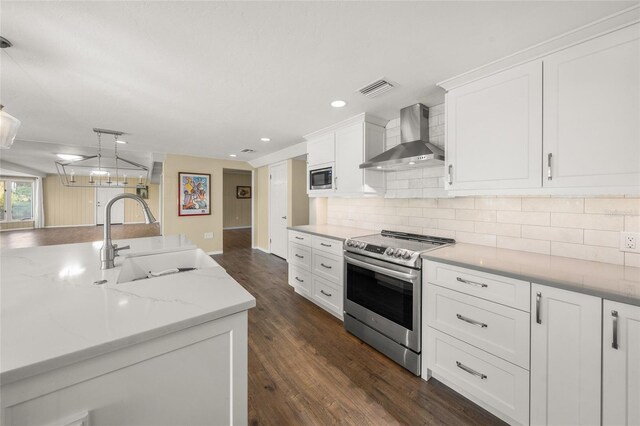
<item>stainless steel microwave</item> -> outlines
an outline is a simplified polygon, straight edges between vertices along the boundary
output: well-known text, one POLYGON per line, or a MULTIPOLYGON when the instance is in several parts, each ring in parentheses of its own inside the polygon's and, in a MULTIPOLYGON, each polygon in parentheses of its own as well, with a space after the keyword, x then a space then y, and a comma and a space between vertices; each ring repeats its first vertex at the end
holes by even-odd
POLYGON ((332 189, 333 175, 333 166, 332 166, 309 170, 309 180, 310 190, 319 190, 332 189))

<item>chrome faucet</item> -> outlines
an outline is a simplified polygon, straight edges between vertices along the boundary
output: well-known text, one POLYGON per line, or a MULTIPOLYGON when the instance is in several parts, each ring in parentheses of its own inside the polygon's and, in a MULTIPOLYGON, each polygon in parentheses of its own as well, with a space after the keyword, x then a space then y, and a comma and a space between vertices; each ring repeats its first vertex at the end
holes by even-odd
POLYGON ((116 196, 109 201, 105 208, 104 236, 103 245, 100 251, 101 269, 109 269, 114 268, 114 260, 120 250, 130 249, 130 246, 118 247, 117 244, 112 244, 111 233, 111 208, 114 203, 121 199, 127 198, 135 200, 141 205, 145 219, 145 223, 148 224, 155 223, 156 220, 147 204, 142 198, 137 195, 128 193, 123 193, 116 196))

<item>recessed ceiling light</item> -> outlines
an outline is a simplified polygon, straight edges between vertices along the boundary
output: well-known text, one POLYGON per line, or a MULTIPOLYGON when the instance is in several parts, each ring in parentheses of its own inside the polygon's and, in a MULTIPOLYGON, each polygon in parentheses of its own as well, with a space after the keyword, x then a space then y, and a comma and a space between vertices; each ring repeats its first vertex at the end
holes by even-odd
POLYGON ((229 154, 230 157, 237 157, 237 155, 235 154, 229 154))
POLYGON ((126 144, 129 142, 122 140, 119 139, 115 141, 119 144, 126 144))
POLYGON ((270 138, 264 137, 259 139, 263 142, 270 142, 271 140, 270 138))
POLYGON ((410 162, 407 164, 411 165, 415 165, 415 162, 410 162))
POLYGON ((67 161, 76 161, 81 160, 85 157, 79 155, 67 154, 55 154, 61 159, 67 161))
POLYGON ((335 108, 341 108, 347 105, 346 101, 340 100, 334 100, 336 101, 332 101, 330 105, 335 108))
POLYGON ((378 166, 375 168, 379 169, 382 169, 382 166, 378 166))

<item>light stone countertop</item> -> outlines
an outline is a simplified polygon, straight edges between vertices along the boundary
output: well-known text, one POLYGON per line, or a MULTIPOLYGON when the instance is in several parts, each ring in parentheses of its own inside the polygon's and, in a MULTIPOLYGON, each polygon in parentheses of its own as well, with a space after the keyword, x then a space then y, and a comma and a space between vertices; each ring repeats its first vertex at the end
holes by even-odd
MULTIPOLYGON (((193 271, 127 283, 115 284, 124 257, 116 257, 116 268, 104 271, 100 270, 99 251, 103 244, 99 242, 85 243, 5 250, 1 251, 0 292, 0 381, 5 384, 71 364, 248 309, 255 306, 255 299, 218 265, 193 271), (107 284, 97 285, 93 281, 107 279, 107 284)), ((130 243, 131 249, 121 253, 134 254, 196 248, 183 236, 168 236, 120 240, 116 241, 121 247, 130 243)))
POLYGON ((424 253, 422 257, 426 259, 496 274, 600 297, 619 302, 640 306, 640 268, 554 256, 469 244, 458 243, 454 245, 441 248, 424 253))
POLYGON ((323 224, 324 225, 303 225, 291 227, 287 229, 338 240, 343 241, 349 238, 374 234, 377 232, 375 231, 357 228, 323 224))

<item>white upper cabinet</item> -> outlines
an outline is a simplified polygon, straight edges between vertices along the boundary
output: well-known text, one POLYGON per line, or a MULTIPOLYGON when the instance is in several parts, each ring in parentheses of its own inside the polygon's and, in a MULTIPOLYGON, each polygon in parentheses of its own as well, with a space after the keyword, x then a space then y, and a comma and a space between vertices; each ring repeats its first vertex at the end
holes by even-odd
POLYGON ((308 152, 307 162, 309 166, 314 166, 329 163, 334 161, 335 156, 334 137, 334 133, 329 133, 309 140, 307 143, 307 154, 308 152))
POLYGON ((640 307, 605 300, 603 306, 603 357, 602 422, 605 425, 640 425, 640 307))
POLYGON ((531 353, 530 358, 531 392, 530 416, 532 425, 600 425, 601 387, 601 325, 602 299, 592 296, 540 285, 531 284, 531 353))
POLYGON ((536 61, 514 67, 482 79, 474 81, 449 91, 446 98, 446 122, 447 140, 446 151, 447 189, 455 190, 540 188, 541 183, 542 123, 542 61, 536 61))
POLYGON ((354 196, 375 194, 382 195, 385 189, 384 172, 380 170, 363 170, 358 167, 367 160, 383 152, 385 135, 384 121, 376 118, 362 114, 328 128, 307 136, 308 162, 309 170, 319 165, 333 166, 333 189, 309 191, 309 196, 354 196))
POLYGON ((610 187, 616 192, 626 192, 623 188, 638 188, 640 184, 640 24, 636 24, 560 51, 544 58, 544 151, 545 173, 542 186, 552 188, 583 187, 610 187))

